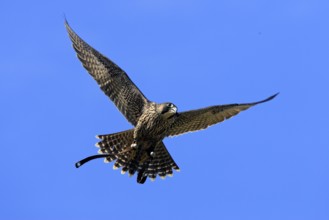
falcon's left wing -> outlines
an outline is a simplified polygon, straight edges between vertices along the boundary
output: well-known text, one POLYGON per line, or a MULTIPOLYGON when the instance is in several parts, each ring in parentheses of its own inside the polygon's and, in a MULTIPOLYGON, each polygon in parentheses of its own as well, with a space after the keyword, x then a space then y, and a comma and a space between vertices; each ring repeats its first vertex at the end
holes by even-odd
POLYGON ((247 109, 255 105, 269 101, 279 94, 278 93, 264 100, 257 102, 241 104, 234 104, 213 106, 201 109, 193 110, 180 113, 178 117, 172 126, 169 130, 167 136, 173 136, 182 134, 188 132, 196 131, 204 129, 210 126, 223 121, 231 117, 236 115, 242 111, 247 109))
POLYGON ((135 126, 139 118, 143 111, 143 109, 148 100, 136 86, 122 69, 109 59, 104 56, 85 42, 74 32, 65 20, 65 25, 68 33, 78 57, 88 72, 97 82, 103 91, 114 103, 121 112, 127 119, 131 123, 135 126))

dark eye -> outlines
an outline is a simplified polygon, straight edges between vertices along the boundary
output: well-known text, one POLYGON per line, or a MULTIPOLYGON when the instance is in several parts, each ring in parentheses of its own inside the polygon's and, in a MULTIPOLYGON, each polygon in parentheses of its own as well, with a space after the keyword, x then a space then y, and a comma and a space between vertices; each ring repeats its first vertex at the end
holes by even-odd
POLYGON ((172 105, 174 104, 170 103, 169 102, 168 107, 172 108, 174 106, 172 105))

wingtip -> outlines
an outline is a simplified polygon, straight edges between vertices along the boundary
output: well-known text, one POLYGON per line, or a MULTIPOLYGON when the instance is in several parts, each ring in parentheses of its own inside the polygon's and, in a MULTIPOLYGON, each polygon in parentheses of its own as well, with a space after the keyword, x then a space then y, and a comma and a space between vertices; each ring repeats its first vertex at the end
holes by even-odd
POLYGON ((64 23, 69 23, 67 21, 66 14, 63 12, 64 23))
POLYGON ((254 103, 252 104, 256 105, 254 104, 258 104, 262 103, 267 102, 273 99, 278 95, 279 95, 279 92, 278 92, 273 95, 261 101, 254 103))
POLYGON ((67 28, 69 25, 68 21, 65 14, 65 13, 63 13, 64 24, 67 28))
POLYGON ((71 36, 71 32, 74 32, 71 27, 64 13, 64 24, 66 29, 70 36, 71 36))
POLYGON ((268 98, 268 101, 273 99, 274 98, 281 93, 279 92, 276 93, 268 98))

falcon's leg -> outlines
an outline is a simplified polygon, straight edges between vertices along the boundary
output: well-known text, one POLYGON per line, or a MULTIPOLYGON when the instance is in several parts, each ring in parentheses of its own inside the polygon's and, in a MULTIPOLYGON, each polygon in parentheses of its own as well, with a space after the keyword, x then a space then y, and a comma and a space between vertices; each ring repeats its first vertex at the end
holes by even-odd
POLYGON ((135 158, 137 153, 138 148, 137 141, 135 138, 133 142, 131 145, 131 153, 129 159, 129 160, 133 160, 137 158, 135 158))
POLYGON ((128 161, 136 161, 138 156, 140 152, 140 146, 138 146, 138 144, 137 139, 134 138, 133 142, 130 147, 131 148, 129 158, 128 156, 128 161))

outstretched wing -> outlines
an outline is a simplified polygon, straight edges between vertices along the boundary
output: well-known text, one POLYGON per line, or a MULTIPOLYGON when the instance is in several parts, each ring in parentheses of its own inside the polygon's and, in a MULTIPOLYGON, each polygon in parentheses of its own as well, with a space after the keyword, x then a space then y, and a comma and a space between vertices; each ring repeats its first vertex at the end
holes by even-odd
POLYGON ((269 101, 279 94, 278 93, 264 100, 257 102, 241 104, 234 104, 213 106, 201 109, 189 111, 184 112, 180 113, 178 117, 172 126, 167 135, 168 136, 173 136, 182 134, 188 132, 197 131, 208 127, 215 124, 223 121, 232 117, 236 115, 242 111, 247 109, 255 105, 269 101))
POLYGON ((78 57, 88 72, 97 82, 103 91, 113 102, 130 123, 136 125, 139 118, 143 111, 143 109, 148 100, 136 86, 122 69, 109 59, 104 56, 85 42, 72 30, 67 21, 64 22, 68 33, 78 57))

